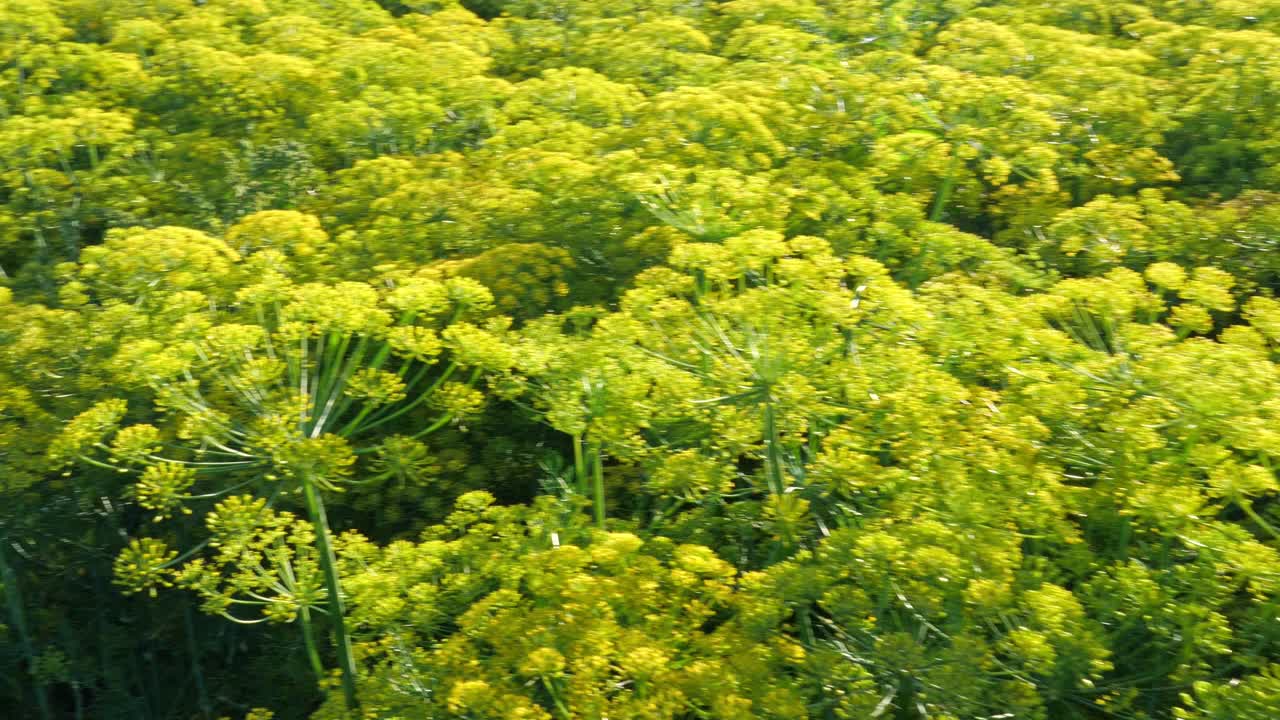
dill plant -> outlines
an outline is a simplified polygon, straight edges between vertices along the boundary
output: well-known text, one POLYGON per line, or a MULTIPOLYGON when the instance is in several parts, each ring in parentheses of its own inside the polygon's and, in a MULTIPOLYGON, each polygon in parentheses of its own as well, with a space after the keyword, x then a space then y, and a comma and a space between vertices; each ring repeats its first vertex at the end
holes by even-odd
MULTIPOLYGON (((420 479, 422 439, 474 411, 484 401, 474 386, 487 369, 502 373, 510 364, 498 340, 502 322, 483 329, 464 320, 487 312, 492 298, 484 287, 464 279, 403 278, 384 291, 365 283, 292 283, 281 267, 270 267, 235 291, 228 305, 190 316, 170 341, 143 340, 121 349, 132 382, 151 388, 161 413, 161 426, 125 423, 126 401, 103 401, 73 420, 49 451, 53 460, 139 473, 133 497, 160 520, 217 502, 203 517, 210 539, 178 553, 156 538, 135 539, 116 561, 117 582, 131 593, 180 583, 203 596, 205 609, 239 622, 299 622, 313 669, 324 675, 314 640, 312 613, 323 612, 331 626, 347 704, 354 707, 356 666, 345 624, 344 602, 324 495, 343 492, 361 455, 383 474, 420 479), (300 496, 306 521, 275 509, 276 504, 300 496), (206 547, 214 551, 210 560, 190 559, 206 547), (235 611, 255 609, 262 615, 246 618, 235 611)), ((278 252, 267 251, 256 260, 284 260, 278 252)))
POLYGON ((161 1, 1 0, 0 11, 0 598, 0 706, 36 717, 299 717, 323 694, 319 717, 350 717, 352 696, 374 717, 850 718, 1227 720, 1277 717, 1278 390, 1279 87, 1276 2, 869 0, 161 1))

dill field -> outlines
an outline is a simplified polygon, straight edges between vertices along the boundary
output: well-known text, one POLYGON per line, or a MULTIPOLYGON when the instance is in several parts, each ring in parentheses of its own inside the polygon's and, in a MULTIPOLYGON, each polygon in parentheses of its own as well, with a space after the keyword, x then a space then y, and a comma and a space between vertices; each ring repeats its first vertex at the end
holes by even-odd
POLYGON ((0 0, 0 718, 28 720, 1277 720, 1280 706, 1280 0, 0 0))

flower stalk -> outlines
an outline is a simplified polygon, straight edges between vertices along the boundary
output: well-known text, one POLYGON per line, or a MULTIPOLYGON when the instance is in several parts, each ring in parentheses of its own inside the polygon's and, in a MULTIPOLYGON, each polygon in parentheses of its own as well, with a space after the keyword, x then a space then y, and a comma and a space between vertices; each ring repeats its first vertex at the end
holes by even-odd
POLYGON ((356 671, 350 638, 346 631, 344 607, 334 553, 331 546, 330 533, 324 506, 317 489, 315 479, 306 474, 303 479, 304 497, 310 520, 315 529, 316 543, 328 598, 334 638, 337 654, 345 703, 349 710, 357 710, 358 704, 355 681, 356 671))

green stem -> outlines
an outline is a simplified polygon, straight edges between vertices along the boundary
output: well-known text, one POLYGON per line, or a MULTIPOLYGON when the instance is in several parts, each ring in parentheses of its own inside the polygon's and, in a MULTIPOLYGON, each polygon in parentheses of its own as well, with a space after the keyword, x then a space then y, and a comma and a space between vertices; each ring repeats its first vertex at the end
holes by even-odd
POLYGON ((783 491, 783 478, 780 442, 776 425, 776 415, 772 402, 766 401, 764 405, 764 440, 766 448, 766 461, 769 487, 772 493, 780 495, 783 491))
POLYGON ((350 437, 357 428, 361 422, 363 422, 374 409, 373 405, 366 405, 349 423, 339 430, 334 433, 343 437, 350 437))
POLYGON ((953 144, 951 151, 951 156, 947 174, 936 197, 929 219, 934 222, 941 222, 943 214, 954 186, 955 175, 958 169, 960 157, 953 144))
POLYGON ((1243 510, 1248 517, 1265 530, 1275 539, 1280 540, 1280 532, 1263 518, 1253 509, 1251 501, 1246 498, 1238 495, 1235 500, 1237 505, 1243 510))
POLYGON ((121 472, 121 468, 97 460, 86 455, 80 454, 77 459, 90 465, 115 472, 121 472))
POLYGON ((325 672, 314 637, 314 632, 308 607, 302 606, 300 613, 300 623, 305 647, 310 665, 318 681, 322 682, 325 677, 325 672))
MULTIPOLYGON (((381 416, 360 428, 360 432, 365 432, 393 420, 418 406, 429 398, 431 394, 443 384, 457 369, 456 363, 450 362, 443 373, 426 389, 417 395, 414 400, 401 406, 389 414, 381 416)), ((416 384, 416 380, 408 385, 411 387, 416 384)), ((344 427, 344 432, 348 431, 344 427)))
POLYGON ((452 420, 454 416, 452 412, 445 412, 432 423, 417 433, 409 437, 415 440, 420 439, 434 432, 442 427, 452 420))
MULTIPOLYGON (((347 359, 341 382, 340 390, 344 390, 351 377, 358 371, 365 361, 365 356, 368 351, 368 338, 362 336, 351 357, 347 359)), ((333 419, 343 417, 355 400, 348 396, 342 396, 333 413, 333 419)), ((374 367, 372 362, 367 366, 374 370, 379 369, 380 365, 374 367)))
MULTIPOLYGON (((0 582, 3 582, 5 601, 8 607, 11 621, 17 632, 19 641, 27 660, 29 672, 35 668, 35 654, 27 625, 22 596, 16 574, 8 563, 2 547, 0 547, 0 582)), ((40 715, 43 720, 51 720, 52 716, 46 689, 33 675, 32 682, 40 715)))
POLYGON ((542 683, 550 696, 554 704, 565 720, 569 720, 572 716, 567 709, 560 698, 552 683, 545 676, 541 678, 542 683))
POLYGON ((349 345, 348 341, 344 340, 338 359, 340 367, 336 375, 328 385, 324 407, 311 431, 311 437, 317 437, 323 433, 331 420, 341 416, 351 399, 342 397, 345 388, 361 362, 366 348, 367 338, 361 337, 350 357, 345 356, 349 345))
POLYGON ((802 638, 807 647, 812 648, 816 647, 816 639, 812 623, 809 606, 805 604, 797 611, 797 619, 802 638))
POLYGON ((593 493, 594 515, 597 526, 603 527, 605 522, 605 490, 603 472, 602 454, 598 443, 594 443, 591 449, 593 464, 593 493))
POLYGON ((333 393, 351 338, 349 334, 339 336, 335 331, 328 333, 327 345, 323 355, 318 355, 317 360, 324 364, 316 370, 319 379, 312 391, 312 395, 311 422, 313 427, 318 423, 324 408, 328 406, 328 399, 333 393))
POLYGON ((316 533, 316 543, 329 601, 330 616, 342 679, 342 684, 346 705, 349 710, 355 710, 358 706, 355 681, 356 671, 350 640, 345 627, 345 614, 335 559, 330 543, 330 533, 324 507, 313 478, 306 476, 303 482, 304 494, 308 512, 316 533))
POLYGON ((585 495, 587 490, 587 473, 582 448, 582 433, 575 433, 573 436, 573 447, 575 474, 577 481, 579 492, 585 495))
POLYGON ((198 645, 196 640, 194 623, 190 606, 184 606, 184 621, 188 650, 190 656, 192 673, 195 681, 199 706, 203 716, 207 718, 212 716, 212 709, 200 662, 198 645))

